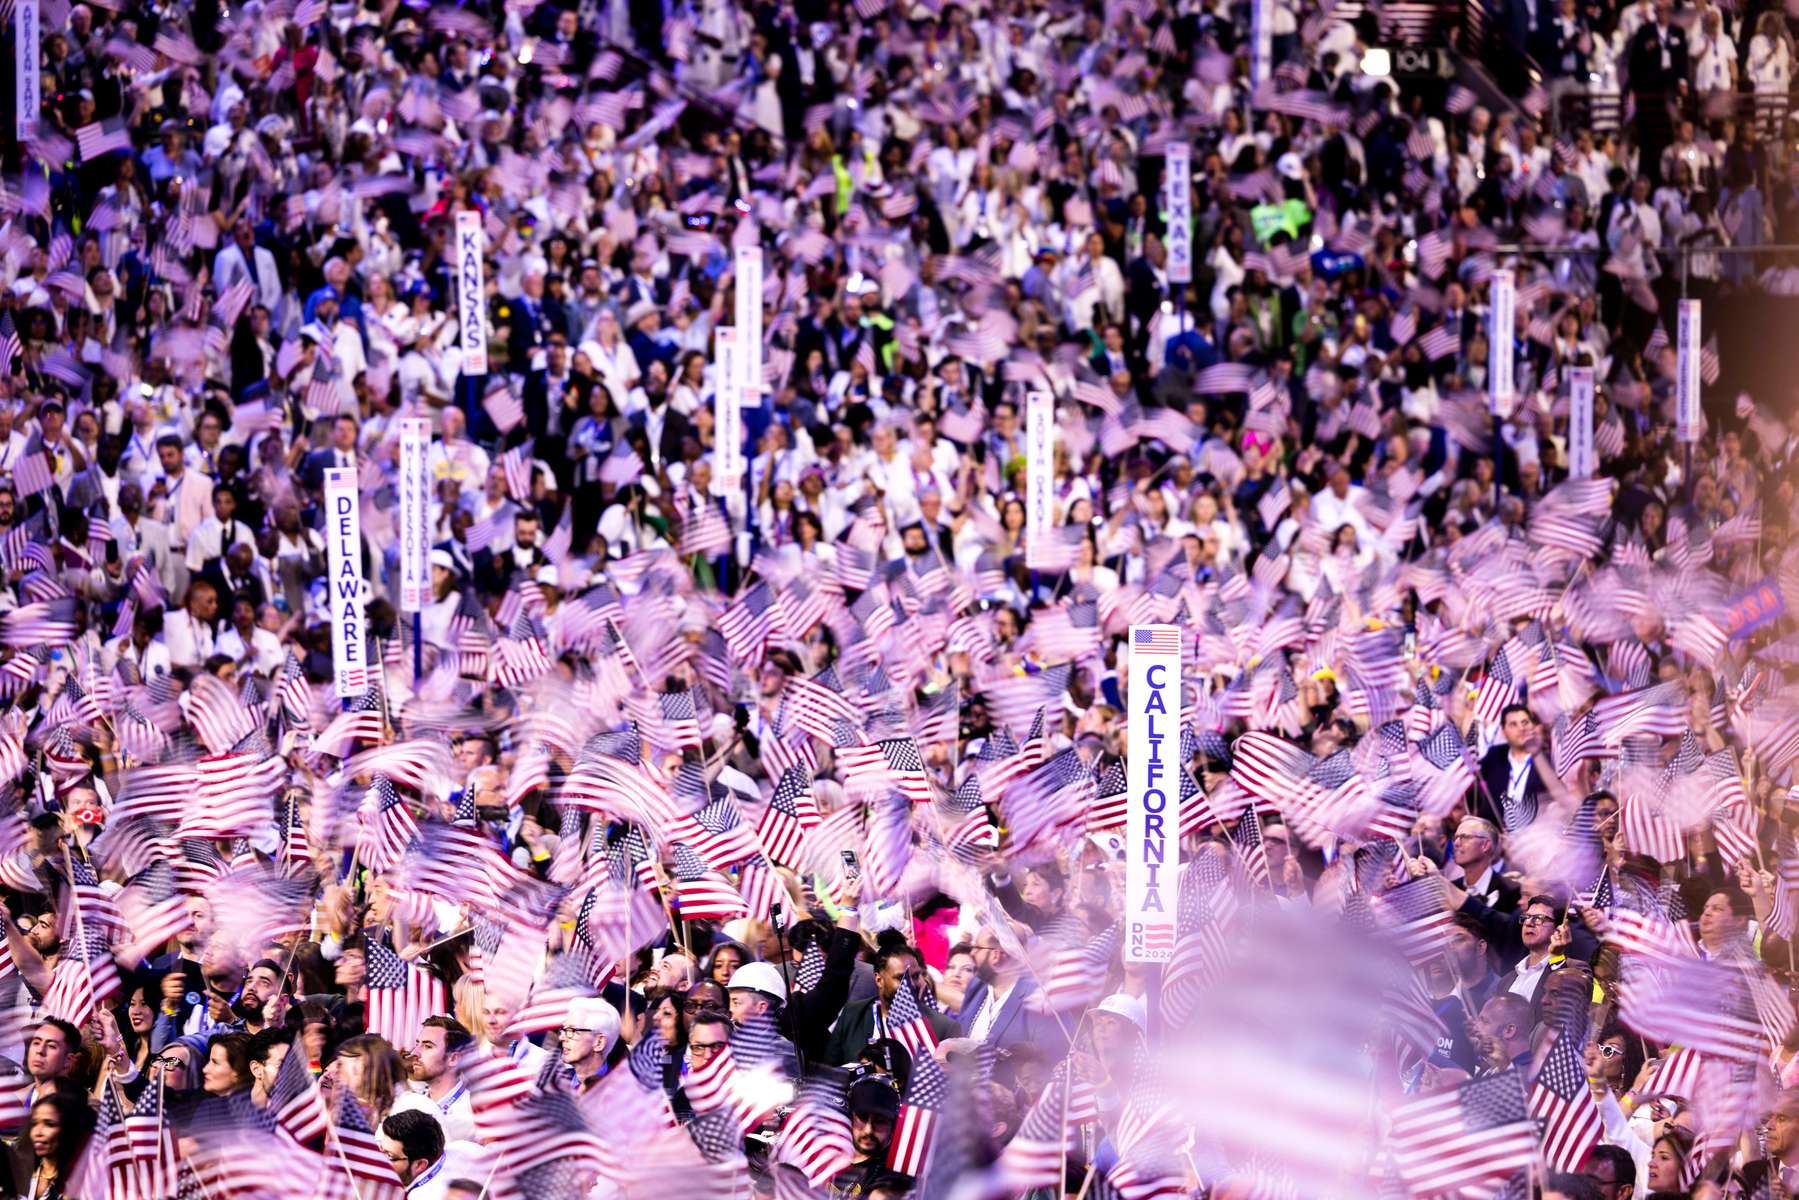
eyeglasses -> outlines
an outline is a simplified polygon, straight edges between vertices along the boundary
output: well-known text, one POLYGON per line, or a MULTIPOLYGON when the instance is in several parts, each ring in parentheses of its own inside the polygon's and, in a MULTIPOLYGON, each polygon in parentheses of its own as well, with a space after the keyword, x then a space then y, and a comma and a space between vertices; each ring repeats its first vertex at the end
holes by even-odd
POLYGON ((1527 925, 1546 923, 1554 924, 1554 916, 1535 914, 1524 916, 1521 923, 1527 925))
POLYGON ((717 1042, 689 1042, 688 1048, 691 1054, 700 1057, 707 1057, 721 1052, 727 1048, 729 1042, 719 1041, 717 1042))
POLYGON ((160 1056, 152 1059, 149 1064, 152 1068, 160 1067, 166 1070, 176 1069, 185 1070, 188 1065, 186 1061, 180 1058, 171 1056, 160 1056))
POLYGON ((596 1030, 569 1026, 563 1026, 557 1032, 562 1036, 568 1036, 591 1035, 597 1032, 596 1030))
POLYGON ((707 1011, 722 1012, 726 1010, 726 1005, 719 1001, 711 999, 687 999, 682 1002, 683 1010, 689 1012, 703 1012, 707 1011))
POLYGON ((1621 1047, 1608 1044, 1603 1044, 1598 1047, 1600 1055, 1604 1058, 1609 1059, 1618 1057, 1622 1055, 1624 1051, 1621 1047))

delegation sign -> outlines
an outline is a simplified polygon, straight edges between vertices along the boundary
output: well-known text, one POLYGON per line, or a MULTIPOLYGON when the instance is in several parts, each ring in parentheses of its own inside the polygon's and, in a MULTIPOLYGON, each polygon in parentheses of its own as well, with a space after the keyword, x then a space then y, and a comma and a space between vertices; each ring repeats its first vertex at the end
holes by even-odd
POLYGON ((1176 625, 1132 625, 1129 631, 1128 658, 1127 778, 1128 798, 1126 857, 1125 961, 1146 963, 1169 961, 1175 949, 1178 883, 1181 773, 1180 742, 1182 628, 1176 625))

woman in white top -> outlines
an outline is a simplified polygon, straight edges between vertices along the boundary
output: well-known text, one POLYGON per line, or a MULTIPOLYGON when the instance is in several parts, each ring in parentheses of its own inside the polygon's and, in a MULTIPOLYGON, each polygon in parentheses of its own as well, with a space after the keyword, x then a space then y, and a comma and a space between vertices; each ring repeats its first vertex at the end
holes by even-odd
POLYGON ((613 394, 615 405, 624 412, 627 398, 640 381, 641 369, 633 351, 622 335, 616 311, 606 307, 596 314, 589 339, 584 341, 581 347, 592 363, 601 380, 613 394))
POLYGON ((1782 106, 1774 102, 1788 94, 1791 86, 1795 52, 1783 13, 1771 9, 1762 13, 1749 46, 1748 69, 1757 97, 1758 126, 1766 128, 1770 122, 1762 120, 1762 113, 1767 112, 1770 121, 1777 124, 1783 115, 1782 106))
POLYGON ((1790 87, 1793 62, 1793 45, 1782 15, 1776 10, 1762 12, 1749 46, 1748 69, 1756 91, 1759 95, 1785 94, 1790 87))
POLYGON ((1210 306, 1214 318, 1219 321, 1228 320, 1230 313, 1229 290, 1241 283, 1247 273, 1239 262, 1242 256, 1244 239, 1242 229, 1232 222, 1220 230, 1207 259, 1214 272, 1215 282, 1210 298, 1210 306))

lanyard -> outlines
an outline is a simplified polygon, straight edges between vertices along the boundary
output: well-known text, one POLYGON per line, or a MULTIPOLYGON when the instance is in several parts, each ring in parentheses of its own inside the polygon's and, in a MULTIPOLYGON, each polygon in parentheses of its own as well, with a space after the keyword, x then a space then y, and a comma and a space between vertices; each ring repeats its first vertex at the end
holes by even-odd
POLYGON ((441 1102, 435 1102, 442 1113, 447 1115, 452 1107, 461 1099, 466 1090, 466 1085, 460 1082, 449 1096, 441 1102))
POLYGON ((406 1189, 408 1194, 422 1187, 436 1176, 441 1170, 446 1160, 441 1154, 437 1161, 424 1173, 410 1183, 406 1189))

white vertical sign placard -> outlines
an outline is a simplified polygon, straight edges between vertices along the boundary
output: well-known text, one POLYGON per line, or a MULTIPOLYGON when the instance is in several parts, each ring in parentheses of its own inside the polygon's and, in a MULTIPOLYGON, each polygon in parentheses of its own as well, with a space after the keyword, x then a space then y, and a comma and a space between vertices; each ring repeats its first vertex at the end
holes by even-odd
POLYGON ((1192 230, 1190 146, 1183 141, 1174 141, 1167 146, 1165 159, 1166 267, 1169 281, 1177 290, 1192 281, 1192 230))
POLYGON ((1253 91, 1272 76, 1272 42, 1271 19, 1272 0, 1251 0, 1251 41, 1250 82, 1253 91))
POLYGON ((1128 648, 1126 893, 1124 961, 1165 963, 1173 956, 1176 933, 1176 905, 1180 851, 1180 778, 1184 767, 1180 753, 1182 627, 1159 625, 1130 625, 1128 648))
POLYGON ((732 327, 719 327, 714 330, 714 435, 717 464, 716 474, 721 482, 741 483, 744 475, 743 434, 740 400, 741 394, 741 359, 740 330, 732 327))
POLYGON ((1680 300, 1678 310, 1677 374, 1676 438, 1680 443, 1698 442, 1700 436, 1701 332, 1701 302, 1697 300, 1680 300))
POLYGON ((1512 269, 1494 269, 1490 284, 1490 302, 1488 338, 1489 346, 1488 374, 1490 411, 1497 413, 1508 410, 1502 408, 1515 394, 1513 363, 1515 324, 1515 282, 1512 269))
POLYGON ((480 376, 488 373, 487 334, 485 320, 485 286, 483 261, 485 238, 482 215, 473 209, 457 212, 455 227, 458 285, 458 298, 463 375, 480 376))
POLYGON ((1570 478, 1591 478, 1596 472, 1597 464, 1594 437, 1595 372, 1592 367, 1574 367, 1569 372, 1570 390, 1568 441, 1568 457, 1570 478))
POLYGON ((332 639, 336 696, 345 698, 361 695, 370 684, 369 652, 364 619, 364 587, 357 470, 350 468, 328 468, 325 472, 324 498, 326 507, 325 524, 328 559, 328 588, 332 617, 332 639))
POLYGON ((17 141, 24 142, 35 136, 41 104, 39 58, 39 0, 15 0, 14 16, 15 50, 15 94, 16 114, 15 133, 17 141))
POLYGON ((1048 392, 1034 391, 1027 396, 1025 416, 1025 438, 1027 481, 1026 512, 1026 566, 1033 566, 1040 561, 1043 544, 1054 525, 1054 447, 1055 423, 1053 399, 1048 392))
POLYGON ((431 602, 431 583, 428 564, 430 540, 430 474, 428 464, 430 421, 425 418, 404 418, 399 423, 399 527, 400 609, 406 612, 422 612, 431 602))
POLYGON ((760 245, 738 246, 735 252, 735 270, 736 282, 734 319, 738 332, 738 388, 740 403, 758 404, 763 388, 763 294, 764 290, 763 255, 760 245))

